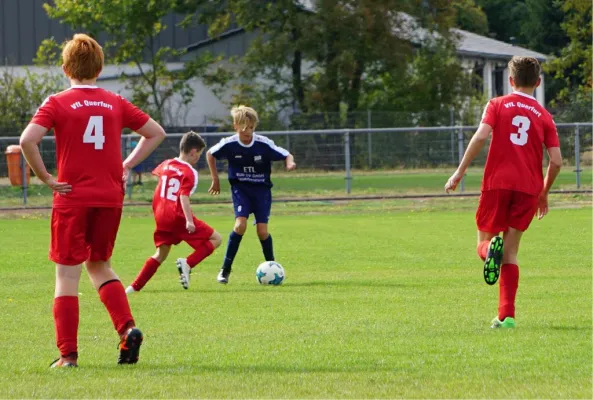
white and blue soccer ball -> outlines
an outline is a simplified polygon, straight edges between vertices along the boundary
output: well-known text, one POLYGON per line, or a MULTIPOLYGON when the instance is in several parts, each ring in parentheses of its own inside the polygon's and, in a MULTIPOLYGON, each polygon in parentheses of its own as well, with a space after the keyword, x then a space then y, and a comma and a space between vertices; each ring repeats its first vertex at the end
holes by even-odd
POLYGON ((285 272, 283 267, 278 263, 274 261, 266 261, 259 265, 256 271, 256 278, 259 283, 265 285, 281 285, 285 278, 285 272))

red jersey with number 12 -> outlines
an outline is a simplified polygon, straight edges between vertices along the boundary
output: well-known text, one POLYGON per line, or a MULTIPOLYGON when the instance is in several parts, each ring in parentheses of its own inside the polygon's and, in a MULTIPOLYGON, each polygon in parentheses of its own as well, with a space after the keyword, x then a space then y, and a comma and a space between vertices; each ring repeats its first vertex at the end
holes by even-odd
POLYGON ((181 195, 190 196, 196 191, 198 180, 198 173, 190 164, 178 158, 174 158, 165 161, 155 168, 152 173, 159 177, 159 182, 155 190, 153 201, 153 210, 157 226, 157 230, 163 231, 174 232, 185 229, 186 220, 183 211, 180 199, 181 195))
POLYGON ((514 92, 508 95, 491 99, 484 111, 482 122, 492 127, 493 131, 482 183, 482 191, 497 189, 508 189, 538 196, 543 188, 543 148, 559 147, 559 141, 557 131, 552 116, 537 101, 534 97, 518 92, 514 92))
POLYGON ((38 109, 31 122, 49 129, 54 129, 58 175, 56 180, 72 185, 72 191, 64 195, 54 194, 53 207, 122 207, 124 194, 123 183, 123 171, 121 145, 121 136, 123 128, 139 129, 149 120, 149 116, 119 95, 94 86, 84 85, 75 85, 69 89, 48 97, 38 109))

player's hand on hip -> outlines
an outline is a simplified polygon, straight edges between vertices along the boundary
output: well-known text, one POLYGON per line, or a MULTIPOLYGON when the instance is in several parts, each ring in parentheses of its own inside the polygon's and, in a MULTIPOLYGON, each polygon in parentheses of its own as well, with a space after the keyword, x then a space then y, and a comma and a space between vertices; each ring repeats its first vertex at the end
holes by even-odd
POLYGON ((123 169, 123 175, 122 177, 124 186, 124 188, 129 178, 131 173, 131 169, 127 167, 124 166, 123 169))
POLYGON ((296 163, 292 161, 287 161, 286 164, 286 169, 287 171, 291 171, 295 169, 296 169, 296 163))
POLYGON ((61 195, 63 195, 71 191, 73 187, 69 184, 64 182, 58 182, 53 176, 49 176, 45 181, 45 184, 49 187, 55 192, 61 195))
POLYGON ((448 194, 451 191, 455 191, 456 188, 463 177, 463 173, 462 175, 459 171, 456 171, 449 179, 445 185, 445 190, 448 194))
POLYGON ((196 228, 193 222, 194 221, 186 221, 186 228, 189 233, 194 233, 196 228))
POLYGON ((548 194, 547 192, 543 192, 539 195, 538 200, 538 208, 537 212, 538 220, 540 220, 547 214, 549 209, 548 206, 548 194))
POLYGON ((220 185, 219 181, 212 181, 211 185, 208 191, 211 195, 216 195, 220 194, 220 185))

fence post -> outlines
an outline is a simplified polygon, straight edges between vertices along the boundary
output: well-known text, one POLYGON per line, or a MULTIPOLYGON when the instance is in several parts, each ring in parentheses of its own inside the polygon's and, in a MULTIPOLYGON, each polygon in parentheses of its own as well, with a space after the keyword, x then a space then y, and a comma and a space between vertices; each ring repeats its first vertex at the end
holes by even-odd
MULTIPOLYGON (((464 140, 463 131, 462 127, 459 127, 458 136, 458 152, 459 164, 460 164, 464 154, 464 140)), ((462 177, 460 184, 460 192, 463 193, 465 188, 464 185, 464 178, 466 177, 462 177)))
MULTIPOLYGON (((455 134, 454 130, 452 130, 450 135, 451 151, 451 160, 452 164, 455 164, 455 148, 454 150, 455 144, 455 134)), ((452 106, 450 109, 450 126, 454 126, 454 110, 452 106)))
POLYGON ((346 194, 351 194, 351 176, 350 141, 350 135, 347 131, 344 135, 345 166, 346 194))
POLYGON ((367 128, 369 129, 368 136, 368 163, 369 169, 372 169, 372 134, 370 131, 371 127, 372 129, 371 117, 372 119, 371 111, 369 108, 367 111, 367 128))
POLYGON ((20 163, 22 175, 22 183, 23 199, 23 203, 26 207, 27 203, 27 168, 26 170, 27 163, 24 156, 21 151, 20 159, 20 163))
POLYGON ((575 132, 575 164, 576 170, 575 168, 576 176, 576 184, 578 190, 580 187, 580 175, 582 171, 580 167, 580 126, 577 122, 575 132))
POLYGON ((290 134, 286 134, 286 150, 290 152, 290 134))
MULTIPOLYGON (((124 144, 124 146, 126 157, 130 154, 132 150, 131 147, 131 140, 132 134, 129 134, 121 137, 124 144)), ((132 180, 134 179, 133 175, 133 171, 131 170, 126 183, 126 189, 129 201, 130 200, 132 200, 132 180)))

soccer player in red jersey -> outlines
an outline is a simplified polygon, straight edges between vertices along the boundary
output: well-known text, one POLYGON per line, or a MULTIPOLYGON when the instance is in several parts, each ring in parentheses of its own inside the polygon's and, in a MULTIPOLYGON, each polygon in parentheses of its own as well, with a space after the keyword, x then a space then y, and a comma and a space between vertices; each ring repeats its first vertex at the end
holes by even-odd
POLYGON ((548 193, 561 168, 562 162, 558 134, 552 116, 533 97, 534 90, 540 85, 540 65, 534 57, 513 57, 508 64, 510 75, 509 81, 514 90, 511 94, 490 100, 484 111, 480 126, 472 138, 458 168, 445 185, 446 191, 455 190, 472 160, 480 153, 488 138, 492 134, 491 142, 485 167, 476 219, 478 230, 478 254, 484 261, 484 278, 489 285, 495 284, 500 274, 498 315, 492 322, 492 328, 515 328, 515 299, 518 286, 519 274, 517 255, 522 234, 529 226, 536 212, 539 220, 548 213, 548 193), (545 179, 542 175, 543 146, 548 150, 549 162, 545 179), (503 237, 498 236, 503 231, 503 237))
POLYGON ((79 320, 78 288, 83 261, 91 280, 107 310, 120 337, 118 364, 132 364, 138 361, 140 345, 143 337, 132 316, 124 288, 109 264, 121 218, 125 182, 131 169, 150 154, 166 136, 161 126, 138 108, 120 96, 95 86, 104 62, 103 50, 95 40, 85 34, 76 34, 63 48, 63 71, 70 81, 71 88, 46 98, 20 137, 23 154, 37 177, 54 191, 51 225, 51 240, 49 258, 56 263, 56 283, 53 310, 56 338, 60 356, 51 367, 76 367, 78 358, 77 339, 79 320), (45 134, 52 128, 55 134, 58 177, 54 178, 47 170, 41 157, 38 145, 45 134), (122 165, 121 136, 123 128, 130 128, 144 137, 122 165))
POLYGON ((143 267, 134 281, 126 290, 128 294, 141 290, 156 272, 159 267, 166 259, 172 245, 176 245, 183 241, 189 244, 195 251, 186 258, 180 258, 176 261, 180 276, 180 281, 184 289, 188 289, 191 269, 211 254, 221 243, 221 235, 204 222, 199 220, 193 215, 190 203, 190 196, 195 192, 198 182, 198 172, 191 166, 197 163, 206 145, 203 139, 196 132, 188 132, 181 139, 179 157, 167 160, 160 164, 152 173, 160 178, 153 197, 153 208, 156 224, 156 229, 154 233, 154 242, 157 249, 155 254, 147 259, 143 267))

